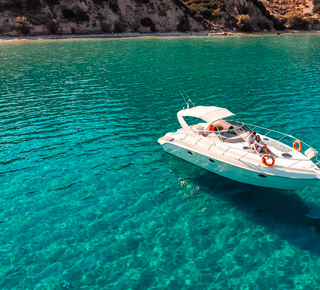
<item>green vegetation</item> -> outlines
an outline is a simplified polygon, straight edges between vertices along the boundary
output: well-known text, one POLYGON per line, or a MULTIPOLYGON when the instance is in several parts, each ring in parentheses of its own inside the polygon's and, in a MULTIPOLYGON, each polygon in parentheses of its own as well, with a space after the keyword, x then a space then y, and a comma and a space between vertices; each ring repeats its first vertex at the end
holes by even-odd
MULTIPOLYGON (((1 28, 1 33, 6 34, 10 30, 18 31, 22 34, 37 33, 44 28, 38 26, 42 25, 48 31, 53 34, 59 34, 66 30, 66 22, 73 22, 82 24, 81 32, 85 27, 89 27, 91 32, 96 26, 98 31, 103 31, 108 33, 115 32, 136 31, 148 31, 147 26, 152 32, 156 32, 158 27, 158 21, 152 20, 157 18, 145 17, 153 8, 146 14, 129 21, 121 16, 118 20, 113 21, 108 18, 107 9, 120 16, 122 13, 117 0, 92 0, 94 6, 101 11, 97 14, 89 9, 93 7, 82 8, 76 4, 86 0, 74 1, 72 5, 67 4, 60 0, 0 0, 0 13, 7 11, 8 15, 3 13, 8 18, 1 28), (34 26, 32 30, 29 29, 34 26)), ((313 0, 313 13, 305 14, 296 11, 283 14, 287 6, 279 4, 279 8, 274 8, 274 12, 269 12, 266 7, 270 7, 262 0, 236 1, 231 3, 226 0, 172 0, 172 4, 178 7, 174 9, 182 9, 186 16, 178 16, 178 21, 176 21, 176 30, 181 31, 190 31, 193 27, 191 19, 192 17, 206 29, 238 29, 245 32, 287 29, 301 29, 305 30, 319 27, 320 5, 320 0, 313 0)), ((166 5, 160 5, 157 12, 160 17, 169 17, 168 10, 166 5)), ((135 5, 145 4, 151 7, 151 0, 132 0, 135 5)))
POLYGON ((304 29, 304 30, 308 29, 310 24, 312 23, 313 19, 312 17, 304 17, 304 15, 298 12, 289 12, 284 16, 286 19, 286 27, 292 29, 304 29))
POLYGON ((28 34, 30 33, 30 29, 32 26, 32 24, 28 21, 26 17, 17 17, 16 20, 15 28, 21 33, 24 34, 28 34))
POLYGON ((278 29, 285 29, 285 25, 287 21, 287 20, 284 16, 279 14, 280 15, 275 15, 274 17, 274 21, 273 21, 275 25, 275 28, 278 29))
POLYGON ((318 14, 320 14, 320 0, 314 0, 314 2, 313 13, 318 14))
POLYGON ((57 19, 51 19, 49 22, 49 28, 51 33, 54 34, 58 34, 59 32, 59 23, 57 19))
POLYGON ((184 2, 194 15, 198 14, 202 15, 205 19, 212 20, 217 17, 221 17, 222 13, 220 12, 225 10, 225 2, 222 0, 189 0, 186 2, 184 2))
POLYGON ((240 30, 247 32, 253 31, 253 26, 252 21, 249 15, 242 14, 238 16, 237 19, 238 20, 237 25, 240 30))

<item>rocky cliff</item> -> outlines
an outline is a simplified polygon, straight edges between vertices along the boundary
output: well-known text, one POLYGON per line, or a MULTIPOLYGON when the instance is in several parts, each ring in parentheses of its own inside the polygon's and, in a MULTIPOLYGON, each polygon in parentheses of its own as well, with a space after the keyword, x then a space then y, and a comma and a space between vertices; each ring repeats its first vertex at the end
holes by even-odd
POLYGON ((15 36, 25 34, 37 35, 60 34, 95 34, 106 33, 139 32, 143 33, 152 32, 223 30, 231 30, 254 31, 281 29, 288 27, 307 29, 314 28, 319 22, 316 15, 320 0, 283 0, 279 1, 271 0, 220 0, 188 0, 183 2, 178 0, 0 0, 0 35, 15 36), (287 13, 295 13, 293 16, 287 13))
POLYGON ((264 5, 270 14, 283 23, 284 27, 288 28, 297 29, 320 29, 320 0, 262 0, 264 5))
POLYGON ((109 33, 132 32, 155 32, 178 31, 203 31, 207 25, 202 18, 198 18, 191 15, 189 10, 184 4, 177 0, 106 0, 108 1, 97 0, 0 0, 0 34, 10 35, 23 34, 39 35, 52 34, 86 34, 109 33))
POLYGON ((205 19, 211 23, 214 29, 240 29, 246 31, 252 31, 271 30, 275 28, 273 17, 266 9, 262 3, 256 0, 213 0, 209 1, 189 0, 184 4, 196 15, 201 14, 205 19))
POLYGON ((304 14, 309 13, 307 14, 312 14, 313 12, 314 4, 313 0, 263 0, 263 2, 267 9, 271 13, 275 15, 284 15, 290 12, 300 12, 304 14))
POLYGON ((191 11, 195 15, 200 15, 212 24, 213 28, 230 29, 239 29, 245 31, 255 31, 279 29, 320 29, 319 20, 320 4, 316 5, 320 0, 245 0, 186 0, 185 4, 191 11))

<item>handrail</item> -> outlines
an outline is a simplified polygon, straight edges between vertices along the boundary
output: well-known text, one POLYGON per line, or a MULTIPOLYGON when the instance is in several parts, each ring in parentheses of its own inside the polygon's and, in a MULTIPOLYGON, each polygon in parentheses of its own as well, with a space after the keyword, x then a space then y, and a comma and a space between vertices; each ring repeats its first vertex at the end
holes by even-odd
MULTIPOLYGON (((263 127, 247 123, 245 123, 246 125, 253 126, 256 128, 258 128, 269 131, 269 133, 268 134, 272 132, 274 132, 285 136, 294 139, 301 141, 301 143, 302 143, 308 147, 314 149, 312 146, 303 141, 302 141, 294 136, 278 131, 263 127)), ((283 138, 279 139, 276 141, 282 140, 282 139, 283 138)), ((239 121, 235 121, 233 122, 237 122, 239 121)), ((265 136, 267 136, 266 134, 265 136)))
MULTIPOLYGON (((276 156, 278 157, 275 158, 289 161, 296 161, 291 164, 283 168, 286 169, 287 169, 299 163, 300 162, 308 162, 311 160, 307 159, 291 159, 289 160, 285 158, 276 156)), ((247 155, 251 154, 255 156, 255 157, 259 157, 258 156, 255 152, 246 152, 246 153, 238 158, 234 158, 236 157, 229 155, 231 154, 225 154, 228 156, 233 158, 239 161, 241 161, 241 159, 247 155)), ((224 151, 223 151, 222 155, 226 155, 224 154, 230 149, 233 149, 241 151, 244 151, 241 149, 237 148, 224 144, 220 144, 223 146, 229 147, 224 151)), ((308 169, 313 166, 318 166, 316 165, 320 163, 320 161, 315 164, 313 163, 314 164, 306 169, 308 169)), ((259 166, 263 163, 261 162, 256 166, 259 166)), ((212 143, 211 145, 208 149, 213 145, 212 143)))
MULTIPOLYGON (((294 136, 278 131, 263 127, 252 124, 237 121, 233 121, 231 122, 243 124, 245 125, 252 126, 255 128, 253 129, 258 128, 268 131, 264 136, 266 136, 272 132, 274 132, 278 134, 284 135, 283 137, 276 139, 277 138, 272 138, 274 139, 279 142, 279 141, 283 140, 287 137, 289 137, 289 138, 301 141, 301 143, 305 145, 308 149, 310 148, 316 151, 317 153, 315 158, 317 162, 318 161, 317 157, 318 155, 318 151, 317 151, 310 145, 303 141, 302 141, 294 136)), ((298 159, 289 159, 292 160, 300 160, 298 159)), ((288 142, 290 141, 285 141, 288 142)), ((299 159, 302 160, 304 159, 299 159)))
MULTIPOLYGON (((301 140, 291 135, 278 131, 267 128, 264 127, 238 121, 229 121, 229 123, 233 123, 242 124, 236 128, 232 129, 237 135, 243 139, 235 130, 236 129, 241 129, 245 126, 253 126, 253 128, 251 129, 249 128, 251 131, 257 128, 259 128, 268 131, 264 136, 266 136, 272 132, 283 135, 285 136, 278 139, 274 139, 277 141, 283 140, 285 137, 289 137, 293 139, 299 140, 303 144, 310 148, 314 149, 312 146, 301 140)), ((216 133, 226 133, 230 130, 224 130, 212 131, 212 132, 208 130, 199 130, 199 132, 204 132, 215 133, 215 134, 218 138, 218 134, 216 133)))
MULTIPOLYGON (((238 148, 236 148, 226 144, 227 143, 219 143, 218 145, 224 146, 229 148, 226 148, 228 149, 223 152, 225 152, 231 148, 232 149, 237 150, 242 152, 245 150, 238 148)), ((305 160, 305 159, 298 158, 300 159, 289 159, 282 157, 278 156, 275 158, 280 159, 294 161, 309 161, 309 159, 305 160)), ((186 133, 176 132, 172 134, 185 134, 186 136, 180 140, 185 140, 185 138, 191 133, 186 133)), ((215 144, 216 146, 217 144, 217 143, 209 139, 212 143, 208 148, 208 149, 215 144)), ((200 137, 195 143, 195 145, 202 139, 204 138, 202 137, 200 137)), ((247 152, 246 150, 246 153, 253 154, 256 156, 258 155, 254 152, 247 152)))
MULTIPOLYGON (((235 123, 240 123, 242 124, 241 129, 244 125, 253 126, 255 127, 253 128, 258 128, 269 131, 268 132, 268 133, 264 135, 265 136, 270 133, 274 132, 285 136, 279 139, 272 138, 277 141, 282 140, 287 137, 291 138, 296 139, 294 136, 274 130, 255 125, 250 124, 237 121, 232 121, 235 123)), ((223 151, 222 156, 223 155, 230 149, 241 151, 245 151, 242 149, 233 147, 223 142, 217 144, 216 142, 209 139, 212 143, 207 149, 210 150, 210 149, 213 145, 217 146, 218 145, 222 146, 227 147, 227 149, 223 151)), ((275 158, 290 161, 296 161, 283 169, 287 169, 299 163, 299 162, 303 162, 312 161, 309 159, 296 158, 294 159, 289 159, 279 156, 275 158)), ((256 157, 258 157, 256 153, 254 152, 250 152, 246 151, 245 154, 242 155, 238 158, 236 158, 227 153, 226 155, 240 161, 242 158, 250 154, 252 154, 256 157)), ((176 132, 172 134, 185 134, 184 138, 180 139, 185 141, 186 137, 191 133, 177 132, 176 132)), ((308 169, 314 166, 318 167, 317 166, 320 162, 317 158, 317 154, 315 159, 318 163, 313 163, 311 166, 306 169, 308 169)), ((195 143, 195 146, 200 140, 204 139, 202 135, 195 143)), ((310 145, 302 141, 301 142, 308 147, 313 149, 310 145)), ((204 132, 216 133, 215 131, 211 132, 206 130, 200 130, 204 132)), ((236 131, 235 131, 238 136, 241 137, 236 131)), ((220 139, 217 133, 215 135, 220 139)), ((223 130, 227 132, 229 130, 223 130)), ((219 133, 224 131, 218 131, 219 133)))

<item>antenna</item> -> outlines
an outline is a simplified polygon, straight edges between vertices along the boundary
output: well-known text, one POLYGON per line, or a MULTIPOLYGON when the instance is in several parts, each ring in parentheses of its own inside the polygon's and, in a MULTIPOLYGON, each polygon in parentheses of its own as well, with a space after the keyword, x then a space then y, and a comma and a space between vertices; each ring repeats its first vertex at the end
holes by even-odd
POLYGON ((188 109, 190 108, 190 104, 194 105, 192 106, 195 107, 195 105, 192 101, 191 99, 183 89, 182 91, 180 90, 179 92, 187 106, 187 110, 188 109))
POLYGON ((183 94, 181 90, 179 92, 187 106, 187 109, 189 109, 189 104, 186 100, 184 95, 183 94))

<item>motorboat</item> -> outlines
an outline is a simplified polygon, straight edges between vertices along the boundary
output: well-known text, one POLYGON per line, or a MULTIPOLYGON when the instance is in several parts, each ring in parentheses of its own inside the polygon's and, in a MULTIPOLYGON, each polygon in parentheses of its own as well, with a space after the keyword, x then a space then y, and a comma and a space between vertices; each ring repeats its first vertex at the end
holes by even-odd
POLYGON ((177 113, 178 120, 181 126, 176 132, 170 132, 161 137, 158 141, 166 152, 226 178, 239 182, 257 186, 287 190, 300 190, 308 186, 315 186, 320 178, 320 173, 318 157, 318 152, 306 143, 288 134, 235 120, 229 120, 230 118, 234 119, 235 114, 224 108, 213 106, 194 106, 190 108, 189 106, 177 113), (272 153, 268 154, 258 153, 253 147, 248 145, 248 139, 254 129, 272 153), (185 122, 189 118, 197 121, 192 124, 185 122))

